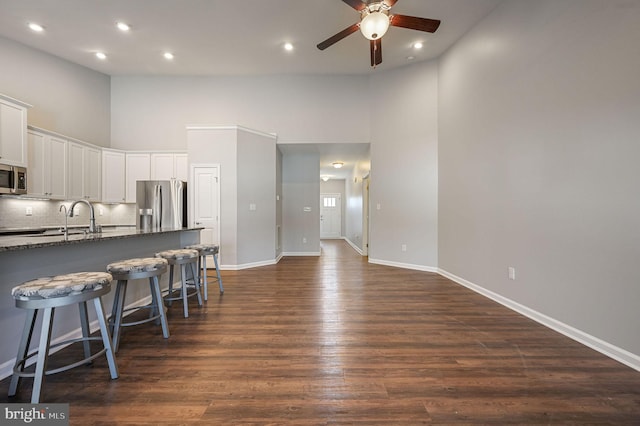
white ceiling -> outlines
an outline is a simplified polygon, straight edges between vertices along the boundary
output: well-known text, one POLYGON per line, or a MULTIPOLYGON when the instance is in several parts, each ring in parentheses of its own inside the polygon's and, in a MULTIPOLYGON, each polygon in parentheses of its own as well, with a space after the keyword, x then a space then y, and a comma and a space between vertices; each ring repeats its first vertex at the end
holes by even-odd
MULTIPOLYGON (((390 28, 382 42, 383 62, 375 70, 370 67, 369 43, 358 31, 323 51, 317 49, 315 45, 360 20, 358 12, 340 0, 47 0, 0 0, 0 35, 13 40, 108 75, 168 75, 193 76, 283 74, 368 74, 436 58, 503 0, 398 0, 391 13, 438 19, 443 22, 434 34, 394 27, 390 28), (35 21, 46 28, 43 33, 35 33, 26 26, 35 21), (117 30, 116 21, 124 21, 132 27, 128 34, 117 30), (161 55, 170 50, 175 56, 174 61, 166 61, 161 55), (425 47, 417 52, 411 47, 415 41, 422 41, 425 47), (95 57, 95 51, 104 51, 109 57, 102 61, 95 57), (285 42, 293 43, 295 49, 289 53, 282 48, 285 42)), ((362 148, 350 148, 343 144, 332 147, 319 148, 323 163, 330 161, 353 161, 353 152, 362 148), (343 155, 337 150, 341 145, 344 150, 343 155)), ((322 168, 322 173, 340 175, 334 170, 322 168)))

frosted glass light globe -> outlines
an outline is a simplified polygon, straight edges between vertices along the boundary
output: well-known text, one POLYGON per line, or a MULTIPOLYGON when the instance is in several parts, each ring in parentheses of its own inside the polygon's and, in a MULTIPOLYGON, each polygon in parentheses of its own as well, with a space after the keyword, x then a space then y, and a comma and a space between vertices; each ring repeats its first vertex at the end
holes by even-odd
POLYGON ((362 33, 367 39, 372 40, 376 40, 380 38, 385 34, 389 27, 390 23, 388 15, 378 11, 370 13, 363 18, 360 24, 360 29, 362 33))

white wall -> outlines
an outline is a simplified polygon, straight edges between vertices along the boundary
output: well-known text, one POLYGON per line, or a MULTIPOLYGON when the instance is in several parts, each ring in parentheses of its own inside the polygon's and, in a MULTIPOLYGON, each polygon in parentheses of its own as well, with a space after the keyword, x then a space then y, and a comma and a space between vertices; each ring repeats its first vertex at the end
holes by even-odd
POLYGON ((284 154, 282 175, 283 185, 283 254, 320 255, 319 201, 320 191, 320 162, 318 154, 284 154), (304 207, 309 207, 311 211, 305 212, 304 207), (302 241, 306 238, 306 244, 302 241))
POLYGON ((277 133, 279 142, 369 142, 369 127, 361 124, 367 120, 368 99, 361 94, 368 92, 368 78, 364 76, 318 76, 213 77, 113 77, 111 87, 112 147, 123 149, 184 149, 186 145, 185 126, 201 124, 223 126, 236 124, 269 133, 277 133), (353 119, 356 111, 366 111, 361 119, 353 119))
POLYGON ((28 112, 28 124, 49 130, 101 146, 110 147, 110 77, 97 72, 4 38, 0 37, 0 54, 2 70, 0 74, 0 92, 33 105, 28 112))
POLYGON ((637 163, 640 156, 640 53, 640 2, 624 0, 514 0, 505 2, 460 41, 442 58, 440 68, 440 158, 439 268, 586 334, 585 338, 606 348, 609 343, 635 354, 635 363, 640 367, 640 284, 637 262, 640 257, 640 168, 637 163), (516 267, 516 281, 508 280, 507 267, 516 267))
POLYGON ((242 129, 238 129, 237 135, 238 153, 237 175, 238 189, 237 199, 238 205, 238 265, 244 265, 273 263, 276 257, 276 137, 242 129), (250 209, 251 205, 255 206, 255 210, 250 209))
POLYGON ((219 260, 221 268, 234 268, 238 263, 238 243, 237 238, 238 216, 238 204, 237 200, 238 188, 237 173, 238 169, 237 162, 237 128, 233 127, 217 128, 190 129, 186 131, 188 142, 187 150, 190 166, 197 164, 219 164, 220 186, 220 251, 219 260))
POLYGON ((438 264, 437 248, 438 240, 438 124, 437 120, 438 72, 437 62, 432 61, 373 75, 370 82, 372 111, 371 128, 370 243, 369 256, 371 262, 382 263, 434 271, 438 264), (407 250, 402 252, 402 245, 406 245, 407 250))

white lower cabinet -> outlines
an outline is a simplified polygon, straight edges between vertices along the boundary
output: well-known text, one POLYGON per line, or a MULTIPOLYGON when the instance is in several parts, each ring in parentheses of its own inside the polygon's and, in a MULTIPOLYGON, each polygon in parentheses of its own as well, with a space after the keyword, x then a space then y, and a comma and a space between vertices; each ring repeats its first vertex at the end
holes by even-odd
POLYGON ((29 129, 28 134, 29 157, 28 164, 29 171, 28 180, 28 194, 55 199, 65 199, 67 196, 67 141, 58 137, 35 131, 29 129))

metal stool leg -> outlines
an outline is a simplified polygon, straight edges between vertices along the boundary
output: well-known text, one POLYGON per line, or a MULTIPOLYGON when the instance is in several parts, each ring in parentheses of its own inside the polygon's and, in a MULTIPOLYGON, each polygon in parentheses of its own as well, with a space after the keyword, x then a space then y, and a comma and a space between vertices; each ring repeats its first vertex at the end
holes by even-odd
MULTIPOLYGON (((16 363, 14 367, 14 373, 24 371, 27 354, 32 337, 37 315, 37 310, 35 309, 28 310, 22 337, 19 345, 18 354, 16 358, 16 363)), ((8 396, 15 396, 21 377, 15 373, 11 379, 8 396)))
POLYGON ((218 255, 214 253, 213 258, 214 260, 217 277, 217 281, 218 281, 220 292, 221 294, 224 293, 224 289, 220 273, 220 269, 218 263, 218 255))
POLYGON ((195 289, 198 302, 199 306, 203 306, 203 299, 201 293, 201 289, 200 280, 196 281, 196 271, 195 269, 196 267, 195 263, 191 263, 191 269, 193 278, 194 276, 195 289))
POLYGON ((182 289, 183 309, 183 313, 185 318, 189 317, 188 316, 188 310, 187 287, 186 264, 182 264, 181 267, 181 281, 182 289))
POLYGON ((32 392, 31 401, 32 404, 39 403, 42 391, 47 361, 49 353, 51 334, 53 323, 55 308, 45 308, 44 310, 41 334, 37 357, 35 374, 32 392))
POLYGON ((168 291, 169 299, 166 304, 171 307, 172 303, 171 296, 173 292, 173 287, 174 269, 174 265, 170 263, 169 268, 169 276, 168 291))
POLYGON ((207 301, 208 299, 208 284, 207 277, 206 254, 199 257, 198 268, 198 281, 203 283, 204 300, 207 301), (202 273, 202 279, 200 278, 202 273))
POLYGON ((114 351, 117 352, 119 347, 122 325, 121 327, 125 301, 128 280, 120 280, 117 282, 116 297, 113 302, 112 315, 113 331, 111 332, 114 351))
POLYGON ((166 315, 166 309, 163 304, 161 292, 159 282, 157 276, 149 278, 151 287, 153 303, 158 311, 158 315, 160 315, 160 319, 163 332, 163 337, 167 339, 170 335, 168 327, 168 323, 166 315))
POLYGON ((98 319, 102 338, 105 350, 111 376, 112 379, 117 379, 119 375, 111 339, 108 328, 101 297, 97 297, 93 299, 97 318, 98 319))
MULTIPOLYGON (((86 302, 82 302, 78 304, 80 316, 82 335, 85 340, 83 340, 84 355, 88 359, 91 355, 91 347, 90 342, 88 339, 90 336, 90 331, 88 315, 87 307, 86 302)), ((90 361, 86 364, 88 365, 92 364, 92 361, 90 361)))

